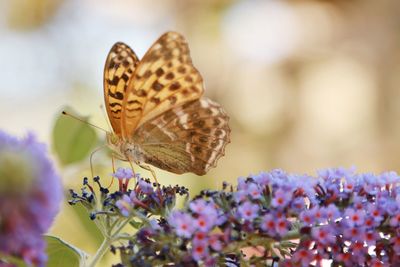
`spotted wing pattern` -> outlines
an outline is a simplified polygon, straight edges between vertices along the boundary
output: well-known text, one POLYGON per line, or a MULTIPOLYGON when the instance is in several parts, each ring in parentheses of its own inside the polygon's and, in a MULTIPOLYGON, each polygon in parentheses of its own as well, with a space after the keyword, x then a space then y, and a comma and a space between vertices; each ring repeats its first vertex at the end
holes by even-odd
POLYGON ((130 47, 118 41, 111 49, 106 60, 104 72, 104 94, 107 113, 113 129, 117 135, 121 135, 121 120, 123 100, 127 89, 128 83, 132 76, 139 61, 136 55, 130 47))
POLYGON ((191 101, 180 106, 175 107, 145 122, 135 131, 134 138, 134 142, 140 145, 143 153, 144 162, 171 172, 179 174, 190 172, 200 175, 204 175, 211 167, 215 167, 218 159, 223 156, 226 144, 230 142, 230 129, 228 125, 229 118, 220 105, 206 98, 201 98, 203 99, 191 101))
POLYGON ((183 36, 175 32, 167 32, 158 39, 147 52, 136 68, 134 76, 130 82, 122 104, 122 135, 132 139, 135 129, 168 110, 193 100, 199 99, 203 93, 203 81, 201 76, 197 70, 193 67, 189 52, 188 46, 183 36))

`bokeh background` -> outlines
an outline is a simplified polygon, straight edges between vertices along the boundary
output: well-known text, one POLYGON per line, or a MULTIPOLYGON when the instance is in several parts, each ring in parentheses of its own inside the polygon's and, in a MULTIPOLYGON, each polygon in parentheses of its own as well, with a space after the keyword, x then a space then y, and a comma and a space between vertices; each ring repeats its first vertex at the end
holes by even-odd
MULTIPOLYGON (((65 105, 69 105, 96 125, 107 128, 107 123, 100 106, 103 102, 102 80, 104 61, 111 46, 118 40, 129 44, 140 57, 163 32, 170 30, 181 32, 188 40, 194 64, 203 75, 206 86, 206 95, 222 104, 231 117, 232 143, 226 148, 226 156, 220 159, 218 166, 202 178, 190 174, 179 176, 157 171, 161 183, 178 183, 186 186, 195 193, 204 188, 219 188, 223 180, 234 182, 236 177, 274 168, 282 168, 290 172, 313 173, 318 169, 337 166, 355 167, 362 172, 380 172, 386 170, 399 170, 400 163, 400 1, 396 0, 201 0, 162 0, 158 1, 120 0, 0 0, 0 127, 11 133, 21 135, 32 129, 41 140, 51 145, 51 135, 55 119, 65 105)), ((93 254, 99 241, 95 229, 90 234, 79 222, 79 215, 65 204, 51 232, 93 254)), ((88 158, 78 165, 66 167, 59 165, 66 187, 78 188, 82 176, 88 173, 89 163, 88 158)), ((109 258, 102 263, 107 266, 116 260, 109 258)), ((111 161, 103 162, 110 171, 111 161)), ((99 137, 104 138, 104 133, 99 132, 99 137)))

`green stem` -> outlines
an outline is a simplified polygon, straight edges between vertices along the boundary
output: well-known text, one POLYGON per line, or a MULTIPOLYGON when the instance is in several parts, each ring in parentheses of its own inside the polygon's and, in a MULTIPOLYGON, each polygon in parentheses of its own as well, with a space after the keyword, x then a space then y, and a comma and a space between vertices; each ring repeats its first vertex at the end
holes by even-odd
MULTIPOLYGON (((113 224, 108 234, 103 233, 105 238, 91 261, 87 266, 88 267, 95 267, 98 261, 102 258, 109 248, 113 242, 117 240, 119 232, 127 225, 132 218, 134 216, 131 216, 128 218, 119 225, 116 230, 112 233, 113 228, 116 227, 117 222, 113 224)), ((104 228, 100 228, 101 230, 104 228)))
POLYGON ((288 232, 285 236, 283 236, 282 240, 289 240, 298 239, 300 238, 300 234, 298 229, 294 229, 296 230, 292 230, 288 232))
POLYGON ((91 261, 88 266, 89 267, 95 267, 97 263, 104 255, 105 254, 112 243, 113 240, 111 238, 105 237, 105 238, 91 261))
POLYGON ((122 229, 127 225, 132 218, 132 216, 131 216, 127 219, 119 226, 118 227, 112 235, 113 237, 117 236, 122 229))

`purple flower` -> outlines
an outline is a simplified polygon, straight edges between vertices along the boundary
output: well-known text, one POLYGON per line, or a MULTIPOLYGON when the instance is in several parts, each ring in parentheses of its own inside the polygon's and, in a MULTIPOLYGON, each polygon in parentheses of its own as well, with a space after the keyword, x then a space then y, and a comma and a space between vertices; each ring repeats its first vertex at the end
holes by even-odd
POLYGON ((389 224, 390 222, 390 226, 394 227, 398 227, 400 224, 400 213, 398 214, 396 214, 391 218, 389 224))
POLYGON ((368 194, 372 195, 376 195, 379 187, 377 187, 379 180, 375 175, 369 173, 367 174, 362 175, 363 180, 364 180, 363 184, 363 188, 368 194))
POLYGON ((208 204, 201 213, 198 214, 203 215, 209 217, 210 220, 216 220, 218 216, 218 211, 214 203, 208 203, 208 204))
POLYGON ((278 218, 276 222, 276 228, 275 226, 276 231, 281 237, 285 235, 289 230, 290 224, 287 219, 282 217, 283 218, 278 218))
POLYGON ((359 192, 354 192, 353 195, 353 202, 352 204, 354 209, 358 210, 366 208, 365 207, 366 200, 365 197, 361 196, 358 195, 359 192))
POLYGON ((168 218, 168 222, 174 227, 177 235, 181 237, 183 237, 190 238, 193 234, 195 229, 195 225, 193 221, 193 218, 188 214, 178 211, 173 211, 168 218))
POLYGON ((240 190, 235 192, 234 193, 234 198, 236 203, 240 203, 246 200, 247 200, 247 195, 248 195, 246 191, 244 190, 240 190))
POLYGON ((226 215, 222 212, 221 211, 217 218, 216 223, 216 225, 220 225, 224 224, 227 220, 228 219, 227 216, 228 215, 226 215))
POLYGON ((111 174, 114 177, 120 179, 130 179, 134 177, 132 169, 128 168, 123 168, 119 167, 115 173, 111 174))
POLYGON ((365 261, 366 256, 368 253, 367 248, 362 241, 360 242, 354 242, 350 245, 350 249, 352 252, 352 261, 357 263, 357 265, 360 265, 364 263, 365 261))
POLYGON ((398 188, 399 190, 397 194, 398 194, 396 197, 395 201, 399 210, 400 210, 400 187, 398 188))
POLYGON ((122 198, 117 201, 116 201, 115 205, 119 208, 120 211, 123 216, 128 217, 130 213, 130 212, 134 206, 134 200, 136 199, 136 195, 134 191, 131 191, 130 195, 129 196, 125 194, 122 197, 122 198))
POLYGON ((45 145, 37 142, 35 137, 30 133, 26 138, 19 140, 0 131, 0 216, 1 220, 0 235, 0 251, 5 254, 13 255, 18 257, 22 257, 26 263, 44 267, 46 261, 45 248, 45 243, 41 236, 47 232, 53 221, 53 220, 59 209, 59 205, 62 198, 62 188, 60 178, 54 169, 50 160, 48 159, 45 145))
POLYGON ((394 200, 389 197, 384 195, 384 192, 380 192, 378 195, 378 206, 387 213, 392 216, 398 213, 398 206, 395 200, 394 200))
POLYGON ((281 189, 278 189, 275 193, 271 203, 272 207, 278 208, 280 209, 284 209, 291 199, 293 195, 294 194, 290 191, 285 191, 281 189))
POLYGON ((269 173, 263 172, 261 172, 257 175, 253 176, 254 181, 258 184, 258 185, 263 187, 269 184, 271 180, 271 175, 269 173))
POLYGON ((331 227, 328 225, 323 225, 325 226, 320 226, 312 229, 312 237, 321 244, 323 245, 327 245, 332 244, 336 241, 336 234, 332 227, 331 227))
POLYGON ((330 221, 333 222, 340 218, 341 215, 339 209, 333 204, 331 204, 326 207, 323 208, 325 215, 325 216, 329 222, 330 221))
POLYGON ((129 215, 132 204, 129 197, 127 195, 123 195, 121 199, 116 202, 116 205, 119 209, 122 215, 126 217, 129 215))
POLYGON ((239 217, 240 218, 244 218, 242 219, 250 221, 257 217, 259 209, 259 206, 250 202, 246 201, 238 207, 237 213, 239 217))
POLYGON ((152 194, 154 190, 151 183, 142 179, 140 179, 138 183, 139 189, 140 189, 142 193, 147 194, 152 194))
POLYGON ((374 246, 376 245, 376 241, 380 239, 379 233, 374 231, 364 232, 364 236, 363 240, 367 243, 366 244, 370 246, 374 246))
POLYGON ((151 229, 156 230, 161 230, 161 228, 159 224, 156 219, 151 219, 149 222, 149 224, 151 228, 151 229))
POLYGON ((262 191, 257 184, 253 183, 250 183, 246 191, 247 195, 248 195, 253 199, 260 199, 262 196, 262 191))
POLYGON ((386 172, 382 173, 379 177, 379 180, 384 182, 382 186, 390 184, 395 184, 400 182, 400 177, 397 173, 393 171, 388 171, 390 172, 386 172))
POLYGON ((306 249, 300 249, 294 253, 293 256, 292 260, 295 262, 299 262, 300 264, 300 266, 305 267, 309 266, 311 262, 313 259, 313 255, 311 251, 306 249))
POLYGON ((197 199, 195 200, 190 202, 189 206, 192 211, 199 214, 203 213, 203 212, 208 206, 207 202, 203 199, 197 199))
POLYGON ((263 216, 260 227, 261 227, 261 229, 268 233, 271 236, 275 235, 276 231, 276 227, 275 218, 271 215, 273 214, 267 214, 263 216))
POLYGON ((391 238, 391 240, 390 240, 393 246, 393 250, 395 251, 397 255, 400 255, 400 236, 396 236, 396 237, 391 238))
MULTIPOLYGON (((213 266, 229 262, 243 262, 249 265, 257 264, 264 265, 272 258, 257 258, 265 256, 271 245, 279 252, 275 261, 277 266, 323 266, 326 260, 331 260, 333 265, 356 266, 400 266, 400 231, 400 190, 396 182, 398 178, 397 174, 387 173, 378 176, 371 174, 358 174, 342 168, 322 170, 317 177, 288 174, 280 170, 273 171, 239 179, 236 190, 229 190, 225 185, 223 190, 205 190, 181 212, 173 211, 165 223, 161 215, 159 222, 159 230, 153 232, 164 236, 153 236, 151 240, 159 241, 168 240, 167 247, 160 252, 165 258, 185 266, 195 261, 202 266, 213 266), (246 257, 238 254, 231 256, 231 252, 238 252, 248 244, 255 247, 251 255, 246 257), (178 242, 169 242, 176 239, 178 242)), ((144 255, 149 248, 150 243, 143 243, 137 254, 144 255)))
POLYGON ((194 219, 194 223, 198 230, 206 232, 213 228, 217 218, 218 217, 201 215, 194 219))
POLYGON ((291 208, 294 212, 298 213, 302 211, 305 207, 305 203, 304 198, 300 197, 298 197, 294 199, 293 200, 291 204, 291 208))
POLYGON ((210 246, 213 250, 218 251, 222 250, 223 246, 222 247, 222 243, 220 239, 220 235, 216 234, 213 234, 209 237, 208 242, 210 246))
POLYGON ((315 215, 316 210, 318 210, 318 208, 316 205, 314 208, 307 210, 305 210, 301 212, 299 217, 300 219, 300 221, 302 221, 304 225, 310 225, 314 224, 316 220, 315 215))
POLYGON ((242 190, 246 190, 248 186, 247 182, 246 184, 246 179, 243 177, 239 177, 238 180, 237 190, 239 191, 242 190))
POLYGON ((207 234, 204 232, 200 231, 196 231, 196 233, 194 235, 193 240, 194 242, 207 241, 208 239, 207 234))
POLYGON ((343 191, 347 193, 349 193, 353 192, 353 189, 354 191, 356 185, 356 181, 352 179, 347 179, 343 184, 343 191))
POLYGON ((326 221, 326 216, 324 207, 320 207, 316 206, 314 208, 314 216, 317 222, 318 223, 322 223, 326 221))
MULTIPOLYGON (((379 209, 375 203, 368 203, 367 207, 367 211, 368 217, 372 218, 376 225, 380 223, 384 219, 382 215, 382 211, 379 209)), ((374 224, 373 226, 375 226, 374 224)))
POLYGON ((192 256, 195 261, 199 261, 205 258, 209 255, 208 247, 208 243, 204 240, 199 241, 195 239, 194 241, 193 239, 192 250, 192 256))
POLYGON ((348 219, 346 220, 347 224, 351 227, 363 225, 365 216, 365 211, 361 210, 355 210, 351 208, 347 208, 345 211, 344 216, 348 219))
POLYGON ((365 234, 365 228, 363 227, 345 227, 343 231, 343 235, 347 240, 354 241, 360 241, 364 240, 365 234))

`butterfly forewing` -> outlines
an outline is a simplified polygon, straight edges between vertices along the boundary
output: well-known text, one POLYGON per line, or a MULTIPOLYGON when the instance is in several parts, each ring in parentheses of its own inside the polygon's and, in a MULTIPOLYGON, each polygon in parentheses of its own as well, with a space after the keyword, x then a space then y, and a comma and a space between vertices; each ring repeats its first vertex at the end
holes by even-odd
POLYGON ((189 52, 188 46, 182 35, 174 32, 168 32, 159 38, 147 52, 136 68, 134 76, 130 82, 123 102, 122 119, 123 134, 132 137, 136 128, 168 110, 193 100, 199 99, 203 93, 203 81, 198 71, 193 67, 189 52))
POLYGON ((106 60, 104 72, 104 93, 106 108, 110 122, 114 131, 117 135, 121 135, 121 122, 123 102, 124 96, 126 92, 128 84, 132 76, 139 61, 136 55, 130 47, 122 43, 118 42, 111 49, 106 60))
POLYGON ((230 130, 228 124, 229 118, 220 106, 216 103, 206 98, 189 102, 173 108, 142 124, 135 133, 135 140, 141 147, 144 153, 144 161, 155 166, 168 171, 179 174, 187 172, 191 172, 201 175, 205 174, 210 168, 215 166, 217 161, 224 153, 225 147, 229 140, 230 130))

